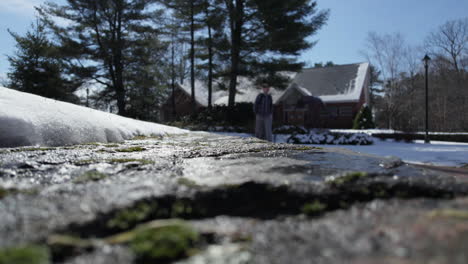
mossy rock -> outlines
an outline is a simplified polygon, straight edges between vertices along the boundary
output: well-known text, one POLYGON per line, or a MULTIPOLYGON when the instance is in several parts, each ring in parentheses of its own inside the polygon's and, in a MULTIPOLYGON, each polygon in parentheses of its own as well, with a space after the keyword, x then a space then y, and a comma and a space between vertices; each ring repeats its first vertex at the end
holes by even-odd
POLYGON ((130 242, 130 247, 135 254, 139 263, 168 262, 190 256, 200 238, 199 233, 186 224, 178 223, 148 229, 140 229, 136 231, 135 235, 130 242))
POLYGON ((326 182, 331 185, 335 186, 339 186, 358 181, 358 180, 363 179, 369 176, 368 173, 364 172, 350 172, 352 173, 348 173, 342 176, 333 177, 326 179, 326 182))
POLYGON ((25 246, 0 249, 0 264, 46 264, 51 263, 49 250, 45 247, 38 246, 34 246, 30 245, 31 246, 25 246))
POLYGON ((20 148, 11 150, 11 152, 21 152, 26 151, 30 152, 37 151, 47 151, 54 150, 57 148, 43 147, 28 147, 24 148, 20 148))
POLYGON ((182 177, 177 179, 177 183, 180 185, 182 185, 192 188, 196 188, 200 186, 194 181, 184 177, 182 177))
POLYGON ((142 159, 109 159, 105 161, 107 162, 114 163, 122 163, 137 162, 144 165, 153 164, 154 164, 154 162, 150 160, 142 159))
POLYGON ((146 149, 142 147, 131 147, 122 149, 117 149, 114 151, 121 152, 126 152, 124 153, 131 152, 138 152, 145 151, 146 149))
POLYGON ((95 170, 90 170, 92 171, 88 171, 83 174, 79 176, 74 179, 73 180, 74 183, 84 183, 94 181, 98 181, 106 178, 109 177, 108 175, 95 170))
POLYGON ((468 210, 447 209, 446 209, 443 209, 439 210, 435 210, 429 213, 429 216, 432 218, 442 218, 453 219, 464 220, 464 221, 468 220, 468 210))
POLYGON ((114 217, 107 222, 106 226, 109 228, 115 228, 125 230, 131 227, 148 218, 150 214, 154 213, 158 208, 157 202, 149 203, 142 202, 131 208, 125 209, 118 211, 114 217))
POLYGON ((9 194, 9 191, 6 189, 2 187, 0 187, 0 199, 1 199, 9 194))
POLYGON ((327 209, 327 205, 316 200, 315 201, 311 203, 307 203, 302 206, 301 211, 304 214, 311 216, 319 214, 323 212, 327 209))

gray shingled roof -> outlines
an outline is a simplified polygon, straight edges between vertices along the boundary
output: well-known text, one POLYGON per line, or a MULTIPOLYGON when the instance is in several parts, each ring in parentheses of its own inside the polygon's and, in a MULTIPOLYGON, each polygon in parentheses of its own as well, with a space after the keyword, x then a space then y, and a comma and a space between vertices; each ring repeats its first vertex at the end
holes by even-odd
POLYGON ((330 67, 306 69, 296 75, 293 81, 300 86, 305 88, 314 96, 345 94, 349 91, 354 88, 355 82, 360 64, 350 64, 346 65, 341 65, 330 67))
POLYGON ((319 97, 325 102, 333 102, 358 101, 363 90, 366 86, 368 78, 369 67, 369 63, 356 63, 358 64, 339 65, 331 67, 304 69, 295 76, 290 86, 277 102, 284 100, 288 95, 288 90, 295 89, 299 91, 306 96, 314 96, 319 97))

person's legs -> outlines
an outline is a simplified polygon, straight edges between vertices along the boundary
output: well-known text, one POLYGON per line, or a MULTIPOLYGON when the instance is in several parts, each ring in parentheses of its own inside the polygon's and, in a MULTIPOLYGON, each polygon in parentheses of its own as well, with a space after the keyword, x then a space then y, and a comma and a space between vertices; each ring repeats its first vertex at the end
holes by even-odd
POLYGON ((272 132, 272 115, 268 115, 270 116, 264 117, 264 129, 265 139, 271 142, 273 141, 272 132))
POLYGON ((265 136, 264 130, 265 126, 264 125, 264 120, 262 116, 258 115, 256 115, 256 121, 255 136, 260 139, 264 139, 264 134, 265 136))

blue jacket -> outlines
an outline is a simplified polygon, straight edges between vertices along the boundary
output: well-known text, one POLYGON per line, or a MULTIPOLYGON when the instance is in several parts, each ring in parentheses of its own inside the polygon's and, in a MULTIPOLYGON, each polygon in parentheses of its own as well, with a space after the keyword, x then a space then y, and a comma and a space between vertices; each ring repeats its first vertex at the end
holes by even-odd
POLYGON ((268 95, 263 94, 265 93, 260 93, 256 98, 254 106, 254 111, 256 115, 266 116, 271 115, 272 115, 273 111, 273 107, 272 96, 268 94, 268 95))

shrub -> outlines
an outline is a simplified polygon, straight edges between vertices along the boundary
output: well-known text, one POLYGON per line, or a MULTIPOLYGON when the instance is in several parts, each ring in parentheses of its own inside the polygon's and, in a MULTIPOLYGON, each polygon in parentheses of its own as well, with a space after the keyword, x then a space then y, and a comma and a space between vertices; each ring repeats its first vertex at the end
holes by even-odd
POLYGON ((361 109, 355 118, 353 124, 353 129, 374 129, 375 127, 375 123, 374 123, 371 109, 366 105, 361 108, 361 109))

